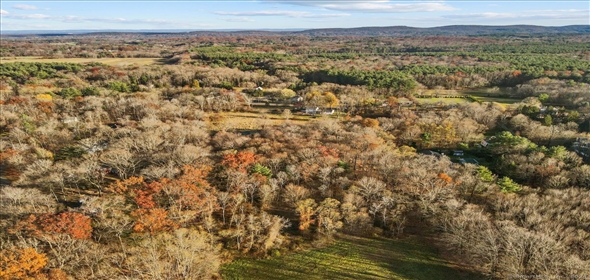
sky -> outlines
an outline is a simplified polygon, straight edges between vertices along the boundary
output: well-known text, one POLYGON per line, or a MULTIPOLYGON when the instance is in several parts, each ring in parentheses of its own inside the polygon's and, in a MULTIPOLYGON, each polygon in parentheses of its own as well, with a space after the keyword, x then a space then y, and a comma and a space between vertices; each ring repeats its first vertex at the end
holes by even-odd
POLYGON ((90 1, 9 1, 1 0, 0 14, 1 30, 89 30, 106 29, 110 30, 173 29, 208 30, 221 29, 293 29, 340 28, 374 26, 397 26, 430 27, 450 25, 506 25, 523 24, 547 26, 582 25, 590 25, 590 0, 563 1, 511 0, 479 1, 456 0, 452 1, 424 1, 418 0, 398 1, 376 0, 363 1, 355 0, 325 1, 302 0, 284 1, 277 0, 235 1, 90 1))

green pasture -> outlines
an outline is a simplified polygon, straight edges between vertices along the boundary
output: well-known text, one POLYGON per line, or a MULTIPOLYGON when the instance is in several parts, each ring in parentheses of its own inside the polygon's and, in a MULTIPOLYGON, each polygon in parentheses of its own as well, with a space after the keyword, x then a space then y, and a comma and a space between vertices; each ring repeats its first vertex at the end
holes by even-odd
POLYGON ((239 259, 225 265, 220 269, 223 279, 348 279, 358 280, 363 279, 483 279, 483 277, 468 271, 459 270, 455 265, 440 258, 434 249, 419 242, 414 238, 409 238, 398 240, 379 238, 372 239, 346 236, 337 240, 334 244, 324 248, 286 254, 282 256, 259 260, 253 259, 239 259))

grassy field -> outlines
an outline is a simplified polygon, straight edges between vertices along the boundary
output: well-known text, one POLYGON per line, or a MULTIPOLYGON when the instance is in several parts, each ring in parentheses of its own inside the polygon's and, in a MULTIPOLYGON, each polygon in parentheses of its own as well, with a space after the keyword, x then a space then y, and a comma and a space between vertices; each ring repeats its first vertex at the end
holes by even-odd
POLYGON ((435 104, 441 102, 446 105, 456 104, 467 103, 471 102, 469 99, 465 98, 418 98, 419 101, 423 104, 429 103, 430 104, 434 103, 435 104))
POLYGON ((224 279, 232 280, 237 279, 357 279, 483 279, 483 276, 459 269, 451 263, 441 259, 431 247, 423 245, 412 237, 401 240, 380 239, 373 239, 345 236, 332 245, 321 249, 316 249, 262 260, 240 259, 223 266, 221 272, 224 279))
POLYGON ((468 90, 466 91, 462 91, 461 93, 465 95, 471 95, 475 97, 476 97, 483 102, 494 102, 502 104, 507 105, 513 104, 521 101, 521 99, 514 98, 510 98, 508 97, 501 91, 493 93, 489 93, 483 90, 468 90))
MULTIPOLYGON (((231 130, 256 130, 260 129, 264 126, 277 126, 285 124, 285 118, 278 114, 263 113, 255 112, 225 112, 217 114, 221 117, 211 122, 211 130, 218 130, 222 129, 231 130)), ((302 124, 314 118, 313 116, 299 115, 294 115, 289 120, 290 123, 297 124, 302 124)))
POLYGON ((45 63, 54 62, 82 63, 99 62, 107 65, 116 66, 139 65, 137 66, 156 64, 163 64, 160 58, 95 58, 97 59, 89 58, 70 58, 50 59, 46 59, 38 57, 3 57, 0 59, 0 63, 25 62, 41 62, 45 63))
POLYGON ((434 97, 435 95, 442 96, 448 95, 457 96, 466 96, 470 95, 476 97, 483 102, 494 102, 504 106, 510 105, 521 101, 520 99, 507 97, 507 93, 502 90, 494 92, 490 92, 486 89, 476 89, 472 90, 428 90, 421 93, 425 96, 429 95, 433 97, 429 97, 419 98, 420 101, 424 103, 436 103, 441 102, 448 105, 453 104, 458 104, 462 103, 471 102, 469 99, 457 98, 446 98, 434 97))

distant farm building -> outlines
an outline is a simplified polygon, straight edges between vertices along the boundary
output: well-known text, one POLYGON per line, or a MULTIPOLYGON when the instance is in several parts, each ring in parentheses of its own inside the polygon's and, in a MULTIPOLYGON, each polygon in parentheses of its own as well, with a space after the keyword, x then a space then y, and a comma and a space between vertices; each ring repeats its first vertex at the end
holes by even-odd
POLYGON ((399 106, 406 107, 412 106, 414 103, 414 102, 406 98, 399 98, 398 101, 399 106))

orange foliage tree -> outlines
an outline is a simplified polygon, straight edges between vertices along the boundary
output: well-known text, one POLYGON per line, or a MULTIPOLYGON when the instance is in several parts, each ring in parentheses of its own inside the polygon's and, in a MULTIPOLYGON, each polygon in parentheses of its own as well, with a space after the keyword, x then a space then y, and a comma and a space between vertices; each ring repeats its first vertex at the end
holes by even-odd
POLYGON ((369 118, 364 118, 362 122, 363 126, 368 127, 375 128, 379 126, 379 121, 375 119, 369 118))
POLYGON ((45 254, 38 253, 34 248, 26 248, 22 249, 10 248, 0 251, 0 279, 25 279, 37 276, 47 263, 48 259, 45 254))
POLYGON ((169 231, 173 229, 178 228, 178 225, 169 219, 167 217, 167 210, 160 208, 154 208, 152 209, 137 209, 130 214, 135 218, 136 218, 136 222, 133 228, 134 231, 140 233, 155 233, 163 231, 169 231))
POLYGON ((210 217, 213 212, 219 207, 216 196, 215 188, 211 187, 206 178, 211 169, 210 167, 203 167, 183 166, 183 172, 177 177, 173 179, 162 178, 159 181, 147 182, 141 177, 132 177, 126 180, 114 182, 109 188, 110 191, 132 197, 139 209, 135 210, 131 214, 136 220, 133 230, 139 233, 155 233, 163 231, 168 231, 178 227, 177 222, 172 221, 169 217, 178 217, 176 215, 190 209, 192 217, 199 218, 210 217))
POLYGON ((38 216, 34 215, 30 215, 26 218, 18 222, 10 231, 12 233, 20 232, 26 235, 35 236, 40 236, 46 233, 62 233, 67 234, 76 239, 88 239, 91 237, 93 229, 91 223, 91 219, 83 214, 74 212, 65 212, 57 214, 43 214, 38 216))
POLYGON ((127 179, 122 181, 118 180, 110 185, 107 189, 109 191, 119 194, 126 194, 129 190, 141 188, 145 183, 144 178, 142 177, 131 177, 127 179))
POLYGON ((222 164, 234 169, 241 171, 245 173, 248 168, 256 161, 256 157, 254 153, 250 152, 240 152, 233 154, 227 154, 223 157, 222 164))
POLYGON ((109 186, 109 190, 116 193, 129 195, 132 196, 139 208, 149 209, 157 207, 157 204, 155 200, 155 196, 162 190, 162 184, 156 181, 149 183, 145 182, 144 177, 132 177, 122 181, 118 180, 109 186))
POLYGON ((153 208, 157 206, 156 202, 154 199, 154 195, 158 194, 162 189, 162 185, 158 182, 152 182, 150 183, 146 183, 139 189, 134 190, 135 194, 134 200, 140 208, 148 209, 153 208))
POLYGON ((436 176, 440 179, 445 183, 447 184, 451 183, 453 179, 448 175, 445 173, 440 173, 436 176))
POLYGON ((186 210, 188 209, 196 211, 198 216, 204 214, 209 215, 219 207, 216 196, 216 190, 207 182, 206 177, 212 168, 208 167, 204 167, 198 168, 188 165, 183 167, 183 171, 181 175, 172 180, 161 180, 165 193, 167 193, 176 206, 180 208, 180 210, 186 210))
POLYGON ((42 230, 46 232, 57 233, 65 233, 76 239, 87 239, 91 238, 93 228, 91 224, 91 219, 83 214, 74 212, 64 212, 56 215, 48 214, 42 215, 38 220, 42 230))

